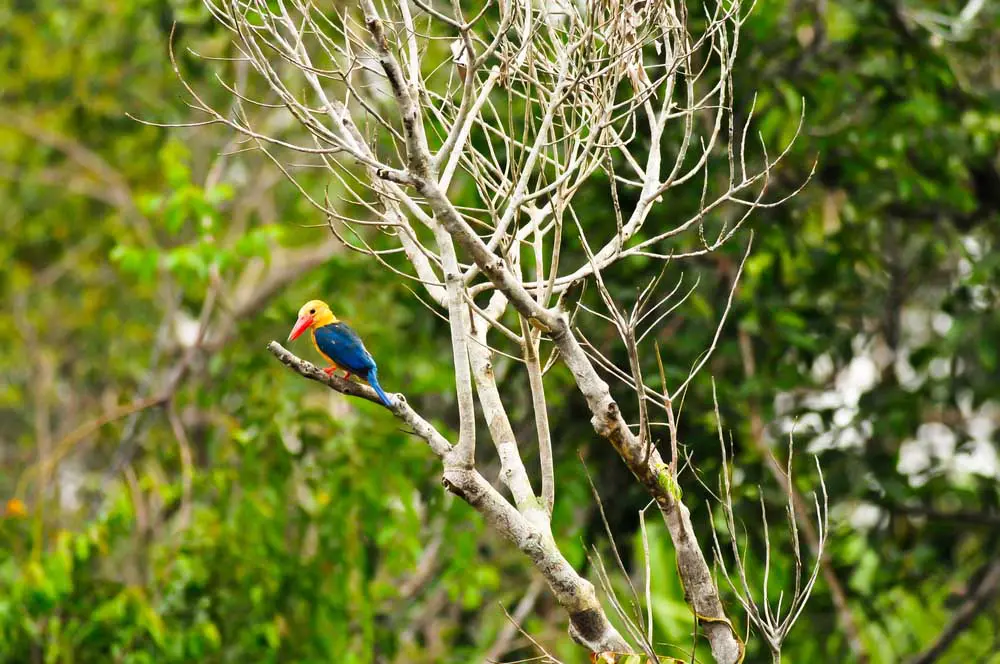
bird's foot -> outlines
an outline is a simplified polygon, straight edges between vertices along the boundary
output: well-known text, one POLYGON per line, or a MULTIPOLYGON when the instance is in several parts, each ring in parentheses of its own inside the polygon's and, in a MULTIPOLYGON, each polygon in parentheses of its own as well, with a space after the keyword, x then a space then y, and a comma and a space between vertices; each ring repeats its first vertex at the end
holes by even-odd
POLYGON ((331 366, 329 367, 323 368, 322 371, 329 376, 333 376, 335 372, 339 369, 335 366, 331 366))
POLYGON ((349 372, 345 372, 344 379, 349 381, 351 377, 352 374, 349 372))

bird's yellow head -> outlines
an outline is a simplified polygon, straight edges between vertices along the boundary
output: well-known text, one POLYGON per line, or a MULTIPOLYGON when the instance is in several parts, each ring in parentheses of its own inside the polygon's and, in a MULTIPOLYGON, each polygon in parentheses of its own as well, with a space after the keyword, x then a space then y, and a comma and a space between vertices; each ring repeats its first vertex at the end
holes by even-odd
POLYGON ((320 327, 337 322, 337 319, 332 312, 329 306, 324 302, 319 300, 311 300, 302 306, 298 313, 298 318, 288 338, 288 342, 294 340, 298 337, 307 329, 320 327))

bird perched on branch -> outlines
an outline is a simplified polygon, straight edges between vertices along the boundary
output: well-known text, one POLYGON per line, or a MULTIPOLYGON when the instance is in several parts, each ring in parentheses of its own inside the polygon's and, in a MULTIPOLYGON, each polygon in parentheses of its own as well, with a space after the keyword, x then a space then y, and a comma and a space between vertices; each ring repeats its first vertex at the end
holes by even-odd
POLYGON ((344 322, 339 321, 325 302, 318 300, 312 300, 303 305, 298 313, 298 319, 287 340, 292 341, 299 337, 306 329, 310 329, 313 343, 320 354, 332 364, 322 370, 330 376, 339 368, 345 370, 345 379, 349 380, 352 374, 356 374, 365 379, 375 391, 385 406, 392 407, 393 403, 381 387, 377 378, 377 366, 372 356, 367 350, 358 334, 344 322))

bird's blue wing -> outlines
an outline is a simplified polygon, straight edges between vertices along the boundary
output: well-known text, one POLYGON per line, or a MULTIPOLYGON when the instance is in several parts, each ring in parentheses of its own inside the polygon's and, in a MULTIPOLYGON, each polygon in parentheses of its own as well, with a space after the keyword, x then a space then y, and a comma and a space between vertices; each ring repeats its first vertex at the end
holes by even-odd
POLYGON ((354 330, 344 323, 338 322, 315 329, 315 335, 316 343, 320 350, 325 354, 338 366, 353 373, 364 375, 376 366, 372 357, 365 348, 363 342, 354 330))

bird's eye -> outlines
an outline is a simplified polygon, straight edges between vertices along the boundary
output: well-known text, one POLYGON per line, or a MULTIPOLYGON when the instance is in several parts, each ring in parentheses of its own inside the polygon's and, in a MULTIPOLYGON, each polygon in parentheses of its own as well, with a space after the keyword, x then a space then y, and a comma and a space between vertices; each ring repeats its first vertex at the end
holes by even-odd
POLYGON ((315 309, 311 309, 310 312, 310 314, 315 314, 315 309))

